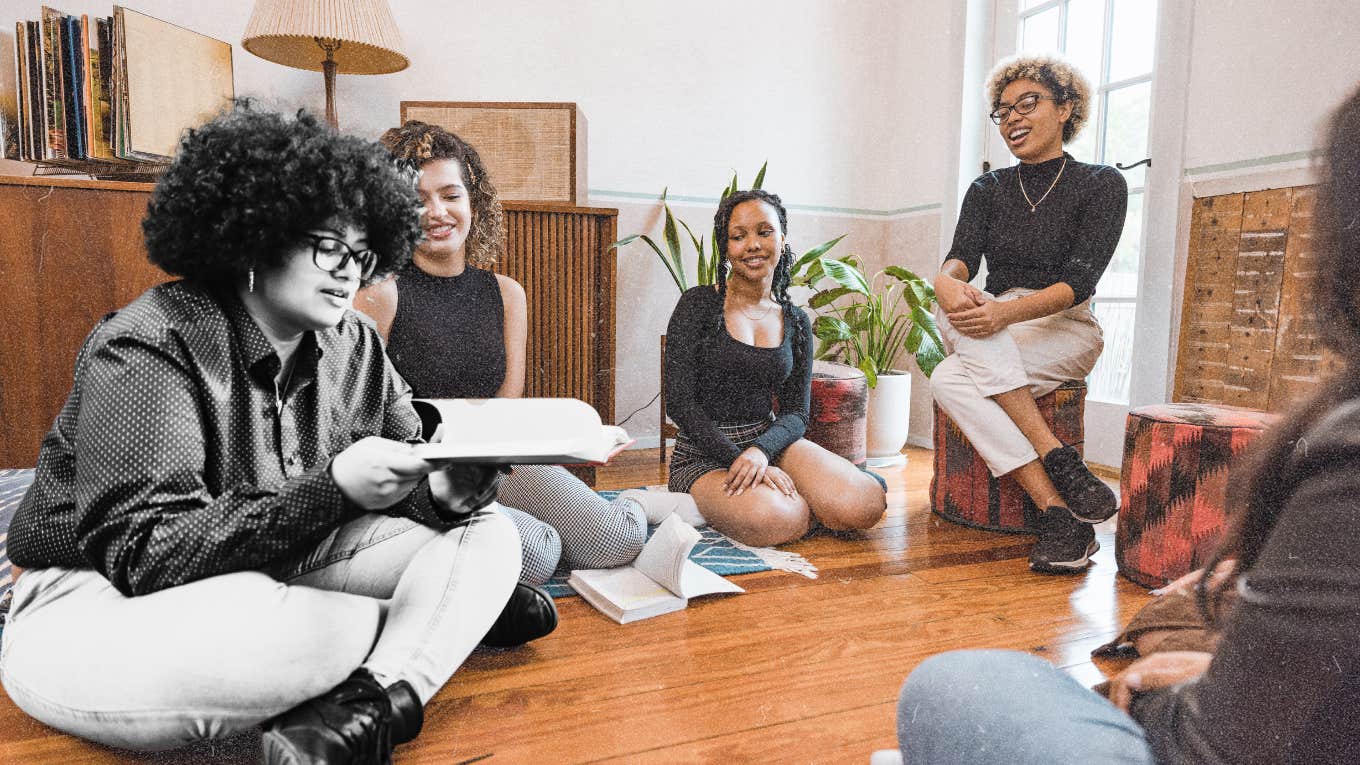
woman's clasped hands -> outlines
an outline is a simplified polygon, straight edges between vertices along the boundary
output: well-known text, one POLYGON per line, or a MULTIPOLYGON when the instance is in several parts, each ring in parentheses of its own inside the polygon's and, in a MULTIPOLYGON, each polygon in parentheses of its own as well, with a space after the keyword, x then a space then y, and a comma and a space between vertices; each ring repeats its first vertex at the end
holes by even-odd
POLYGON ((760 449, 753 446, 746 449, 736 458, 728 469, 728 476, 723 486, 727 496, 738 496, 754 486, 763 483, 790 497, 797 496, 797 491, 791 478, 784 470, 769 463, 769 457, 760 449))

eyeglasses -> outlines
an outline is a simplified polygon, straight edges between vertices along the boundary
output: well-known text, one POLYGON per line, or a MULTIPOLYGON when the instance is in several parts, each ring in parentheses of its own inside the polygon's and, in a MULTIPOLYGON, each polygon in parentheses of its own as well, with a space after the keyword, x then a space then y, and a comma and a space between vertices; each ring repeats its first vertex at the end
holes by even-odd
POLYGON ((1009 115, 1012 110, 1021 115, 1031 114, 1037 107, 1040 100, 1058 101, 1054 97, 1031 93, 1017 100, 1014 105, 998 107, 989 114, 991 120, 996 124, 1000 125, 1009 115))
POLYGON ((312 259, 317 268, 332 273, 344 269, 352 258, 359 266, 361 279, 367 279, 373 275, 378 261, 378 253, 370 249, 355 251, 343 241, 333 237, 308 233, 303 236, 313 241, 312 259))

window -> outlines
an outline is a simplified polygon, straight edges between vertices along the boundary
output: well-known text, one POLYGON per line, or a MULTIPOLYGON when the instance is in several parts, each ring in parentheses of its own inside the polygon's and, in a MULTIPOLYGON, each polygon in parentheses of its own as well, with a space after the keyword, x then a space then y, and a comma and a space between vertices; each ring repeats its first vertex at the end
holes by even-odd
MULTIPOLYGON (((1076 160, 1130 166, 1148 157, 1148 138, 1157 12, 1157 0, 1019 0, 1017 51, 1028 53, 1060 51, 1082 71, 1093 86, 1090 116, 1082 134, 1066 148, 1076 160)), ((1121 240, 1098 288, 1092 305, 1105 333, 1105 348, 1088 381, 1090 398, 1123 404, 1128 402, 1134 319, 1137 306, 1146 165, 1124 172, 1129 188, 1128 210, 1121 240)))

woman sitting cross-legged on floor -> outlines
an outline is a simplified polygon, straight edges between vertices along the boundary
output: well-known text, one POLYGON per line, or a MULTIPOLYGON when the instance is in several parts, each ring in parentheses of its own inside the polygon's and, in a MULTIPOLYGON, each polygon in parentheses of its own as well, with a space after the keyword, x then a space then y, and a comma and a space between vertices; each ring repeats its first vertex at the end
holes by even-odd
MULTIPOLYGON (((527 315, 525 290, 513 279, 489 270, 504 250, 503 212, 495 188, 476 149, 457 136, 437 126, 413 120, 384 134, 381 141, 397 159, 419 169, 418 190, 422 203, 421 224, 424 235, 409 264, 392 278, 364 289, 355 303, 374 318, 387 341, 389 357, 418 397, 447 398, 520 397, 524 392, 527 315)), ((624 496, 608 502, 559 465, 518 465, 501 483, 497 500, 520 531, 523 560, 521 582, 542 585, 562 563, 571 569, 617 567, 635 560, 647 538, 647 518, 638 502, 624 496)))
POLYGON ((933 397, 965 435, 996 476, 1011 475, 1040 509, 1038 539, 1030 554, 1030 568, 1045 573, 1079 573, 1099 547, 1090 524, 1105 520, 1118 510, 1114 493, 1089 471, 1075 449, 1058 441, 1040 414, 1034 399, 1091 372, 1103 347, 1102 333, 1088 302, 1119 241, 1127 203, 1127 187, 1121 174, 1112 167, 1078 162, 1062 150, 1086 122, 1090 88, 1072 66, 1054 57, 1023 57, 1001 63, 990 76, 991 116, 1019 164, 984 174, 973 181, 964 198, 951 249, 935 281, 938 326, 952 353, 936 367, 930 382, 933 397), (985 259, 988 270, 985 293, 968 283, 985 259))
POLYGON ((288 118, 242 105, 186 135, 153 194, 143 223, 150 261, 184 279, 155 287, 93 329, 78 354, 72 391, 41 447, 35 479, 13 522, 7 546, 21 573, 3 636, 0 681, 19 708, 59 730, 112 746, 162 750, 263 725, 266 763, 386 763, 393 745, 416 737, 428 702, 480 641, 514 644, 523 616, 513 609, 519 558, 515 526, 491 509, 499 473, 492 465, 437 469, 410 451, 422 432, 408 388, 385 357, 378 333, 348 309, 361 282, 402 265, 420 236, 413 184, 375 143, 339 135, 309 115, 288 118))
POLYGON ((755 189, 732 194, 721 203, 715 216, 715 235, 723 250, 716 285, 694 287, 683 294, 671 317, 667 333, 664 381, 667 411, 681 428, 669 467, 669 489, 692 494, 703 517, 716 529, 744 544, 764 546, 802 538, 814 520, 833 531, 872 527, 883 515, 887 500, 881 480, 803 437, 808 421, 813 348, 810 321, 787 297, 793 250, 786 244, 787 214, 778 196, 755 189))
POLYGON ((1219 633, 1213 651, 1168 651, 1138 660, 1112 679, 1109 702, 1042 659, 1016 652, 962 650, 923 661, 904 683, 898 709, 898 734, 904 760, 909 764, 1155 763, 1183 765, 1241 763, 1320 765, 1360 762, 1360 530, 1360 294, 1352 272, 1360 250, 1360 94, 1357 89, 1332 118, 1314 212, 1315 279, 1312 302, 1324 342, 1342 364, 1316 395, 1255 444, 1247 481, 1229 500, 1233 511, 1225 542, 1197 585, 1200 606, 1219 633), (1224 576, 1223 560, 1236 559, 1234 572, 1224 576), (1236 593, 1231 609, 1223 610, 1224 595, 1236 593))

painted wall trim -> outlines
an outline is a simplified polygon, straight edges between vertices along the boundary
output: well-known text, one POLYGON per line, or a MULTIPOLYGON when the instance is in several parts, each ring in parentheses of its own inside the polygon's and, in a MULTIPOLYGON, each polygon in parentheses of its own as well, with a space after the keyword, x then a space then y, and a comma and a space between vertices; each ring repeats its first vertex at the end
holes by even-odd
MULTIPOLYGON (((943 205, 939 202, 885 210, 811 205, 787 204, 786 208, 792 211, 889 218, 933 211, 942 209, 943 205)), ((589 195, 591 199, 601 198, 636 199, 654 202, 659 201, 659 196, 651 192, 635 192, 600 189, 589 189, 589 195)), ((717 206, 719 198, 668 194, 667 201, 683 203, 711 205, 717 206)))
POLYGON ((1311 159, 1320 155, 1317 150, 1306 150, 1237 161, 1200 166, 1184 169, 1184 176, 1190 176, 1239 170, 1311 159))

